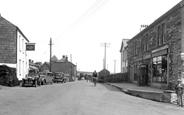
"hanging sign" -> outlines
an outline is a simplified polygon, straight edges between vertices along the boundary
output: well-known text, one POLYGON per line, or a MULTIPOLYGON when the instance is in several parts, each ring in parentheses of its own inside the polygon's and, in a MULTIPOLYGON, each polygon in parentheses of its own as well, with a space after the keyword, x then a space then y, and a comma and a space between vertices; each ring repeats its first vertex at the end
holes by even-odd
POLYGON ((26 43, 26 51, 35 51, 35 43, 26 43))

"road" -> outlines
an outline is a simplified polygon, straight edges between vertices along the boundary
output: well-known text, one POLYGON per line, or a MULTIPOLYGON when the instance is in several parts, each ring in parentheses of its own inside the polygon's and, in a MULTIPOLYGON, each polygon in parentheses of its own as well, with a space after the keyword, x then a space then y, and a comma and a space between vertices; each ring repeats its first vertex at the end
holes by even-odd
POLYGON ((60 84, 46 85, 35 88, 36 87, 16 87, 10 88, 0 89, 0 115, 180 115, 184 114, 184 108, 178 107, 175 105, 164 103, 156 102, 128 95, 121 92, 115 88, 104 84, 98 84, 95 88, 92 83, 88 83, 85 81, 77 81, 75 82, 69 82, 64 84, 60 84))

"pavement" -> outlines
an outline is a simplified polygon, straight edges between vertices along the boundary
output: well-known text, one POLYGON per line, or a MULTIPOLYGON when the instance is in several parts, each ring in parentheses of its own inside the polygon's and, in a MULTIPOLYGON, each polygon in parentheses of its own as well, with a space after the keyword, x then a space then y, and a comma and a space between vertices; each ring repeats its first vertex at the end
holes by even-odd
POLYGON ((128 83, 124 82, 122 83, 105 83, 107 84, 117 88, 123 92, 127 94, 128 94, 142 98, 151 100, 155 101, 168 103, 175 104, 176 104, 177 97, 175 91, 170 90, 166 90, 155 88, 148 86, 137 86, 139 85, 132 83, 128 83))

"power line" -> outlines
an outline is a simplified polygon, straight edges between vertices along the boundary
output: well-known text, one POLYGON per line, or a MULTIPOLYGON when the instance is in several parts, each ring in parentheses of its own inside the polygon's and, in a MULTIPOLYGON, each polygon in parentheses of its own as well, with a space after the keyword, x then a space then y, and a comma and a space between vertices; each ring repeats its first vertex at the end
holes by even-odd
POLYGON ((96 0, 88 9, 88 10, 81 15, 67 30, 62 34, 58 36, 58 37, 54 39, 54 41, 63 36, 64 36, 70 31, 74 29, 83 22, 89 17, 92 15, 105 5, 109 0, 103 0, 105 1, 101 0, 96 0))

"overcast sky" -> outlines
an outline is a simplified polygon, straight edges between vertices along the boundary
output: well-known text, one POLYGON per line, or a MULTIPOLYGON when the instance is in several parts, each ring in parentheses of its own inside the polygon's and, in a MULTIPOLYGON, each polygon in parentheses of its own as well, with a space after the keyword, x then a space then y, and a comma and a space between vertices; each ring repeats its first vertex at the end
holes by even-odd
POLYGON ((62 55, 68 55, 70 61, 77 65, 77 70, 84 71, 92 71, 96 70, 99 71, 103 69, 104 48, 102 45, 104 42, 109 43, 107 50, 106 56, 107 60, 106 62, 108 70, 113 73, 115 68, 115 72, 120 72, 120 50, 122 39, 126 38, 130 39, 138 33, 139 33, 141 24, 150 24, 175 5, 182 0, 0 0, 0 12, 3 17, 19 27, 24 34, 32 43, 36 43, 36 51, 28 52, 28 57, 35 61, 48 62, 50 53, 49 46, 49 41, 51 37, 53 41, 53 45, 52 54, 55 55, 58 59, 62 59, 62 55))

